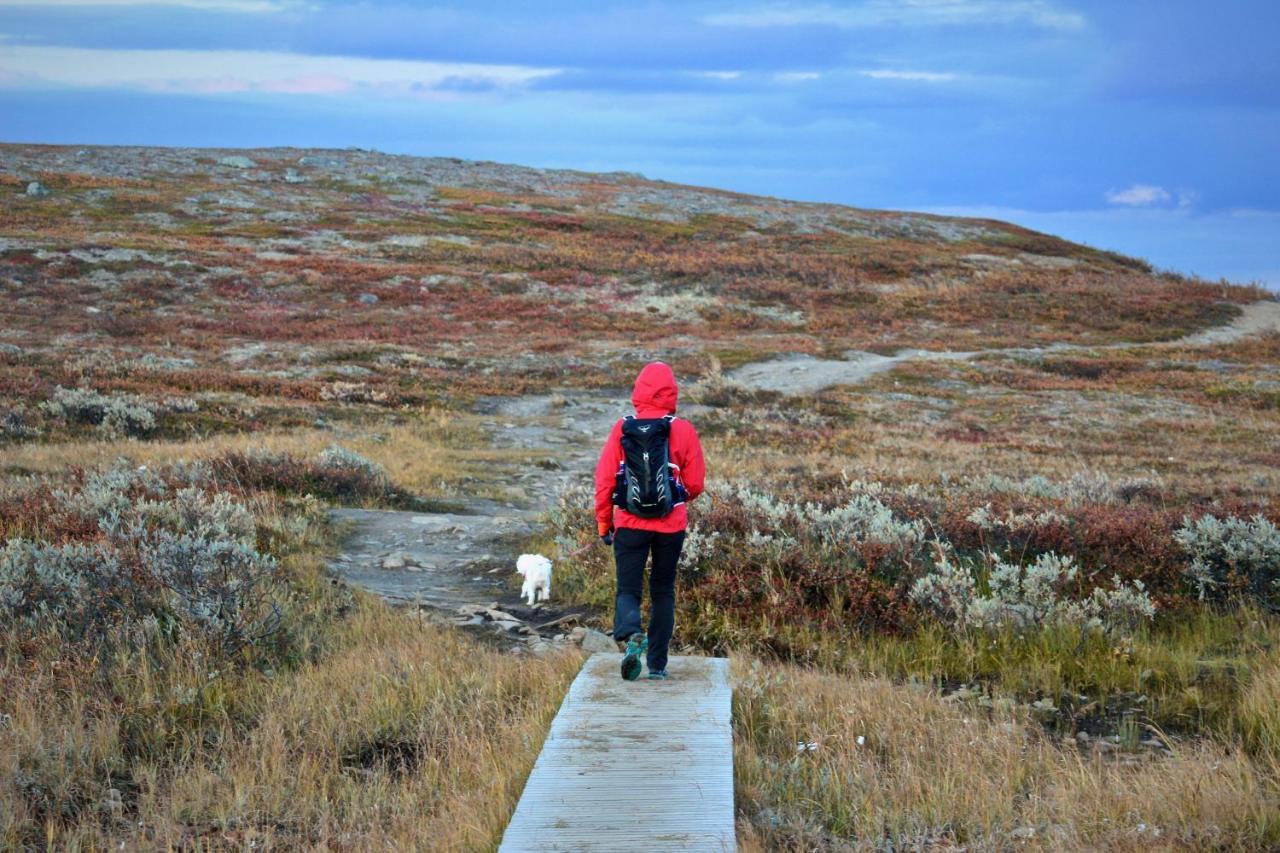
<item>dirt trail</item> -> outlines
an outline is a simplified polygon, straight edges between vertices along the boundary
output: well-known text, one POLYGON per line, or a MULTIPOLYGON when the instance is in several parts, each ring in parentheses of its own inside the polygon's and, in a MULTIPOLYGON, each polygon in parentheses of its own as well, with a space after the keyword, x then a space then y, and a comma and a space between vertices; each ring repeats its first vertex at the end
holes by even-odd
POLYGON ((967 361, 987 355, 1039 355, 1049 353, 1156 346, 1208 345, 1229 343, 1254 335, 1280 331, 1280 302, 1261 301, 1249 304, 1233 322, 1162 344, 1123 343, 1103 345, 1055 344, 1044 347, 994 349, 974 351, 935 351, 908 349, 889 356, 850 350, 844 359, 820 359, 806 355, 792 355, 768 361, 747 364, 731 372, 729 378, 753 390, 765 390, 791 394, 816 392, 832 386, 859 384, 904 362, 920 360, 931 361, 967 361))
POLYGON ((573 478, 589 476, 601 441, 614 421, 629 410, 625 394, 560 394, 483 400, 477 407, 495 447, 532 450, 542 457, 536 466, 502 465, 492 479, 507 486, 514 499, 507 502, 464 496, 459 513, 420 513, 342 508, 333 511, 330 518, 349 529, 341 552, 329 566, 346 580, 396 603, 415 603, 423 612, 438 618, 457 618, 482 630, 495 629, 508 640, 537 647, 541 640, 562 638, 560 624, 540 631, 533 628, 567 615, 556 608, 554 595, 549 605, 526 608, 509 585, 520 540, 532 532, 536 518, 549 508, 565 483, 573 478))
POLYGON ((1267 301, 1254 302, 1244 308, 1242 314, 1229 324, 1209 329, 1186 337, 1174 343, 1186 345, 1210 345, 1231 343, 1251 336, 1268 333, 1280 333, 1280 301, 1267 301))

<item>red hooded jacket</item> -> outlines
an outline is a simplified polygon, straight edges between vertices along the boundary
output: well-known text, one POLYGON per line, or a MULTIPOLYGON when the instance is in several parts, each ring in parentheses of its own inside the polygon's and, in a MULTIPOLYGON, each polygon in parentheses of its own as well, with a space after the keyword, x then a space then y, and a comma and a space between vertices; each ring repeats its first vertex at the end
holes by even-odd
MULTIPOLYGON (((669 514, 660 518, 641 518, 613 505, 612 499, 617 471, 624 458, 621 443, 622 421, 617 421, 603 447, 595 473, 595 504, 598 532, 603 535, 616 528, 628 528, 670 533, 682 531, 687 527, 687 513, 685 503, 677 504, 669 514)), ((666 363, 654 362, 645 366, 637 377, 632 396, 632 403, 638 418, 660 418, 676 412, 678 389, 673 372, 666 363)), ((705 465, 697 432, 689 422, 676 418, 672 420, 668 442, 669 461, 677 466, 676 475, 687 491, 689 502, 704 491, 705 465)))

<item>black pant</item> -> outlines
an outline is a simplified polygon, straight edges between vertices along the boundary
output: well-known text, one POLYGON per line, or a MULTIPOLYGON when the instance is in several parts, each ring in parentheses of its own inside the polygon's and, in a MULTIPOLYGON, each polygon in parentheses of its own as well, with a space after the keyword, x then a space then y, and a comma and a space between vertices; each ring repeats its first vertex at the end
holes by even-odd
POLYGON ((643 593, 644 569, 651 552, 653 558, 650 579, 651 612, 648 634, 648 666, 651 671, 665 669, 674 622, 675 588, 677 566, 685 535, 684 531, 676 533, 661 533, 619 527, 615 532, 613 545, 616 565, 617 587, 614 629, 614 639, 623 640, 642 630, 640 609, 643 593))

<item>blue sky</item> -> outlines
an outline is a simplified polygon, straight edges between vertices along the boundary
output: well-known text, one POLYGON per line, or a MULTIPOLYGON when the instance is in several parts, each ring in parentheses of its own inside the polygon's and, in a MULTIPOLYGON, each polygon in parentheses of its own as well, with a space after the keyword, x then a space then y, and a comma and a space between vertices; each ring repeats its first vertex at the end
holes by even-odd
POLYGON ((852 2, 697 0, 682 2, 329 2, 325 0, 0 0, 0 138, 6 141, 231 146, 363 146, 391 152, 487 159, 551 167, 639 171, 651 177, 800 199, 997 217, 1144 257, 1159 267, 1280 287, 1280 4, 1269 0, 859 0, 852 2))

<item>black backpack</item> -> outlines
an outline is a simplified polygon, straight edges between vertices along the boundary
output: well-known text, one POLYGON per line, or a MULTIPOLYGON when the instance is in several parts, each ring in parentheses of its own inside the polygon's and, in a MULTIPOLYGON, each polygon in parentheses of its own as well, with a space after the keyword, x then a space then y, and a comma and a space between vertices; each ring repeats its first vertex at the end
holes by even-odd
POLYGON ((617 473, 613 498, 613 504, 632 514, 644 518, 658 518, 668 515, 675 505, 685 500, 684 490, 672 474, 669 463, 668 442, 673 415, 661 418, 643 419, 628 416, 622 421, 621 442, 624 458, 617 473))

